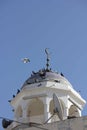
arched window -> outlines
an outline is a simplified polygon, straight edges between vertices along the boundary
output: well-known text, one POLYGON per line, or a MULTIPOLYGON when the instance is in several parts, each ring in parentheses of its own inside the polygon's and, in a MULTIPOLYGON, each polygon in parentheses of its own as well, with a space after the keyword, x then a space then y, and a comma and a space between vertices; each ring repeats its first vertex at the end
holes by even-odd
MULTIPOLYGON (((54 105, 54 103, 52 99, 50 102, 49 111, 52 116, 54 114, 54 108, 55 110, 54 105)), ((51 121, 54 122, 52 121, 56 121, 60 120, 57 113, 55 113, 56 114, 52 117, 51 121)), ((60 99, 59 99, 61 104, 63 113, 64 113, 64 104, 62 100, 60 99)))
MULTIPOLYGON (((50 102, 50 103, 49 111, 52 115, 54 111, 54 104, 52 99, 50 102)), ((65 106, 63 101, 60 99, 59 99, 61 104, 63 113, 64 113, 64 106, 65 106)))
POLYGON ((16 116, 17 118, 22 117, 23 112, 21 106, 18 106, 16 110, 16 116))
POLYGON ((70 109, 69 110, 69 117, 76 117, 80 116, 78 109, 75 105, 71 105, 70 109))
POLYGON ((32 99, 29 104, 27 111, 27 116, 32 116, 43 115, 44 113, 44 105, 42 101, 40 99, 36 98, 34 99, 32 99))

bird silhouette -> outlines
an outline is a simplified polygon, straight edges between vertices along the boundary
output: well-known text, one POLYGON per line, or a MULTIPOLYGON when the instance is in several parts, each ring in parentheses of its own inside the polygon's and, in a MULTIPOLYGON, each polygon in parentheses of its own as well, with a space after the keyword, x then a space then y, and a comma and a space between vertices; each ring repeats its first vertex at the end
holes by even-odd
POLYGON ((13 99, 15 96, 16 95, 13 95, 13 99))
POLYGON ((27 63, 30 62, 29 58, 24 58, 22 59, 23 63, 27 63))
POLYGON ((20 91, 19 88, 18 90, 17 88, 17 95, 20 91))

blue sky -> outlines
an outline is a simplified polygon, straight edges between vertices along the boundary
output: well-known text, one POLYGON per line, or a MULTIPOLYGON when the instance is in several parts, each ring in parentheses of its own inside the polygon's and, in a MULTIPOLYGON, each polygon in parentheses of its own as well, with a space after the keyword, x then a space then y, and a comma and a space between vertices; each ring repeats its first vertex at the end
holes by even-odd
MULTIPOLYGON (((7 100, 12 99, 12 95, 16 93, 18 88, 20 89, 25 80, 30 76, 32 70, 37 71, 40 69, 45 67, 46 61, 45 48, 49 48, 51 55, 50 65, 53 70, 63 73, 77 91, 80 91, 81 96, 87 101, 87 1, 85 0, 4 0, 0 0, 0 75, 1 73, 0 80, 0 100, 1 104, 0 111, 0 116, 7 117, 12 119, 13 117, 12 109, 7 100), (23 58, 28 56, 31 61, 29 64, 23 64, 20 59, 23 58)), ((83 115, 87 115, 87 104, 83 111, 83 115)), ((2 127, 0 124, 0 130, 2 127)))

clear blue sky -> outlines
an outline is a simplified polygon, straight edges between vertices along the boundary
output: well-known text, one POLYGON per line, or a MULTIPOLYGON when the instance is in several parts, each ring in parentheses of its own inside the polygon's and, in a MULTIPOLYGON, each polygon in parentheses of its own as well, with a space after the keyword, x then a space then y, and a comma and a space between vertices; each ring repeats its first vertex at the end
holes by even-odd
MULTIPOLYGON (((45 67, 46 60, 46 56, 44 52, 44 48, 49 48, 51 55, 51 59, 50 63, 53 70, 63 73, 77 91, 81 91, 80 93, 83 98, 87 101, 87 0, 0 0, 0 90, 1 88, 0 95, 0 116, 7 117, 12 119, 13 117, 12 109, 7 100, 12 99, 12 95, 16 93, 18 88, 20 89, 25 80, 30 76, 32 70, 37 71, 40 69, 45 67), (29 64, 23 64, 20 59, 25 57, 29 57, 31 61, 29 64)), ((87 115, 87 104, 83 111, 83 115, 87 115)), ((2 126, 0 124, 0 130, 2 130, 2 126)))

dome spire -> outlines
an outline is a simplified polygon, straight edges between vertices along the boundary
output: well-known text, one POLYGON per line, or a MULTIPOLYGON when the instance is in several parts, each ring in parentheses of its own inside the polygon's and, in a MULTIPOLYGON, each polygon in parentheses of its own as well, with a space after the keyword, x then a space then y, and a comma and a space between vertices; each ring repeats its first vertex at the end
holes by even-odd
POLYGON ((46 61, 47 59, 46 66, 46 70, 49 71, 49 68, 50 64, 49 63, 50 59, 50 55, 48 51, 48 47, 47 49, 46 47, 45 52, 47 56, 47 57, 46 61))

